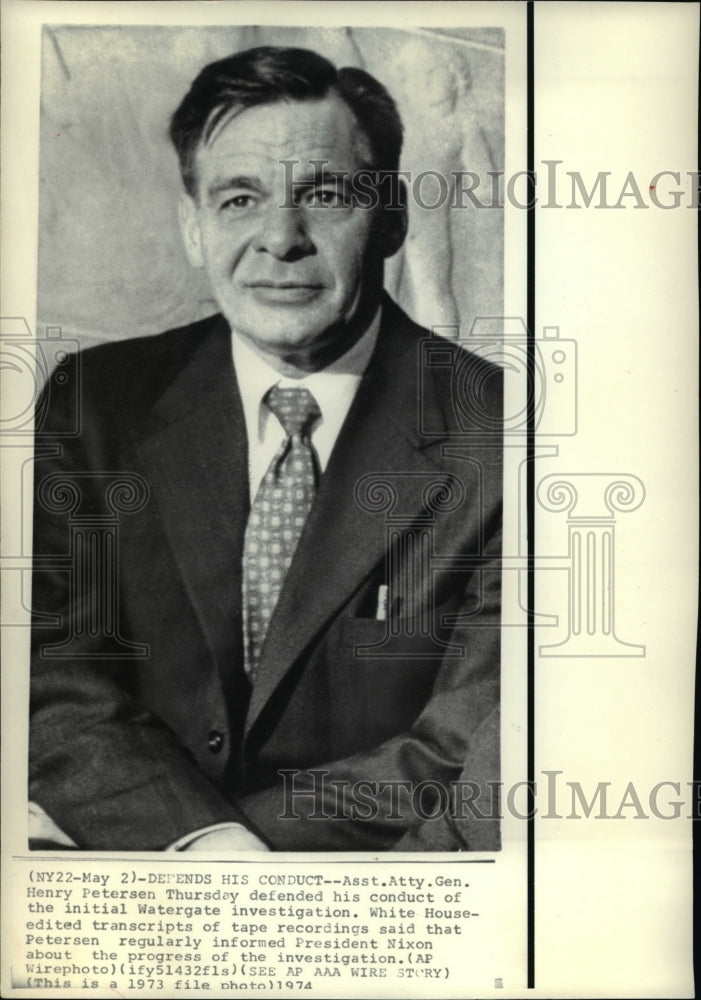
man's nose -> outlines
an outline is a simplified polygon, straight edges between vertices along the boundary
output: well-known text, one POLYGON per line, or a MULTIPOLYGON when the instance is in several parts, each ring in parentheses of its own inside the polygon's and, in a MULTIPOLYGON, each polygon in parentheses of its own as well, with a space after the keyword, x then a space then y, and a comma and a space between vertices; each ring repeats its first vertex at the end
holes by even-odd
POLYGON ((297 206, 271 206, 262 220, 254 241, 255 250, 267 252, 279 260, 291 260, 313 253, 313 244, 307 229, 302 211, 297 206))

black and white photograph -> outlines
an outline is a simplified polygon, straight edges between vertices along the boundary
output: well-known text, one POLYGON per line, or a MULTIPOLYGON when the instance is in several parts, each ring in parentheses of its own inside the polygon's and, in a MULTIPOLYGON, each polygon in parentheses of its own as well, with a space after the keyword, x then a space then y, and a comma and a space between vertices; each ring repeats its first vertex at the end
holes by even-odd
POLYGON ((243 989, 275 996, 406 998, 694 996, 692 842, 701 801, 693 765, 698 525, 698 154, 698 3, 364 2, 5 0, 2 11, 2 259, 0 461, 2 465, 2 995, 13 996, 224 996, 243 989))
POLYGON ((47 343, 59 359, 38 404, 34 489, 33 631, 29 793, 38 846, 66 840, 82 850, 497 850, 498 802, 486 802, 499 780, 499 725, 503 379, 500 364, 465 348, 475 318, 502 315, 504 211, 476 209, 463 189, 504 169, 504 32, 493 28, 440 33, 393 30, 46 26, 43 39, 38 311, 57 336, 47 343), (483 799, 472 823, 456 803, 467 781, 483 799))

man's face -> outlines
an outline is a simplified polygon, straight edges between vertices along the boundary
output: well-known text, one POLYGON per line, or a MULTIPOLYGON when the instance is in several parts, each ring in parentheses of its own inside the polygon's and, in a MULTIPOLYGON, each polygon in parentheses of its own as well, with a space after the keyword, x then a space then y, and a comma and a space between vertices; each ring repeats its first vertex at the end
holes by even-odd
POLYGON ((382 260, 387 251, 378 235, 379 207, 361 208, 349 201, 352 173, 370 165, 370 145, 348 106, 335 94, 323 99, 305 102, 282 102, 245 109, 226 122, 206 145, 201 145, 196 156, 197 197, 183 199, 182 216, 186 247, 192 264, 206 268, 215 297, 231 325, 272 360, 293 361, 356 338, 377 304, 382 278, 382 260), (335 170, 346 173, 346 187, 339 186, 331 176, 335 170), (325 170, 315 167, 313 161, 323 161, 325 170))

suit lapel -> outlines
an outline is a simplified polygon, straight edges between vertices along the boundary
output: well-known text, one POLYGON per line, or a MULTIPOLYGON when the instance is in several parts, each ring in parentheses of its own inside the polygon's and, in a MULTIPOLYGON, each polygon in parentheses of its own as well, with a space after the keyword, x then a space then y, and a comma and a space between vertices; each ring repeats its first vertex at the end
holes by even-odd
MULTIPOLYGON (((383 558, 387 548, 387 511, 359 501, 356 491, 370 474, 393 483, 399 489, 402 518, 409 524, 424 508, 424 492, 429 483, 445 481, 447 470, 441 455, 443 439, 435 428, 445 427, 444 410, 431 381, 419 383, 418 341, 424 334, 387 299, 377 348, 338 439, 289 570, 267 634, 246 719, 247 734, 288 670, 383 558), (418 433, 419 392, 423 413, 434 432, 429 442, 418 433)), ((207 332, 156 403, 136 447, 189 596, 199 618, 226 690, 233 690, 229 681, 242 661, 241 562, 249 504, 247 439, 243 411, 233 367, 229 326, 222 319, 207 332)))
MULTIPOLYGON (((401 512, 410 522, 424 507, 424 492, 429 482, 446 478, 440 463, 440 439, 433 438, 430 445, 418 435, 418 339, 410 322, 387 300, 376 352, 355 398, 328 465, 281 592, 264 644, 249 708, 246 727, 248 732, 289 668, 383 558, 387 545, 387 510, 370 510, 372 503, 359 499, 365 477, 373 475, 399 486, 401 512)), ((423 391, 422 404, 434 408, 433 424, 443 416, 437 400, 423 391)))
POLYGON ((227 324, 221 319, 200 343, 153 408, 146 434, 136 445, 183 580, 224 680, 241 657, 241 553, 249 503, 246 437, 243 412, 232 364, 230 334, 227 324))

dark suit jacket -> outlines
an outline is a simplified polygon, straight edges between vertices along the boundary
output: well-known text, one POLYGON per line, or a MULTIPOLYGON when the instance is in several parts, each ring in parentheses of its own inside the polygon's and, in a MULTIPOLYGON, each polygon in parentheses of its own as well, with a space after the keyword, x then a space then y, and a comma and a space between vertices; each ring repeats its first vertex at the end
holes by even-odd
POLYGON ((498 700, 501 489, 501 382, 498 369, 462 351, 456 376, 455 347, 432 337, 438 353, 428 360, 420 344, 430 336, 386 299, 377 346, 322 480, 271 623, 253 691, 242 670, 241 553, 249 503, 246 437, 226 321, 220 315, 158 336, 92 348, 80 357, 80 393, 59 392, 54 381, 42 406, 35 469, 35 550, 30 795, 83 849, 160 849, 191 830, 226 820, 241 820, 280 850, 376 850, 396 848, 441 807, 441 787, 460 775, 474 734, 498 700), (89 551, 100 548, 113 580, 91 585, 89 551), (376 620, 379 586, 389 586, 389 620, 376 620), (115 486, 127 474, 131 488, 115 486))

